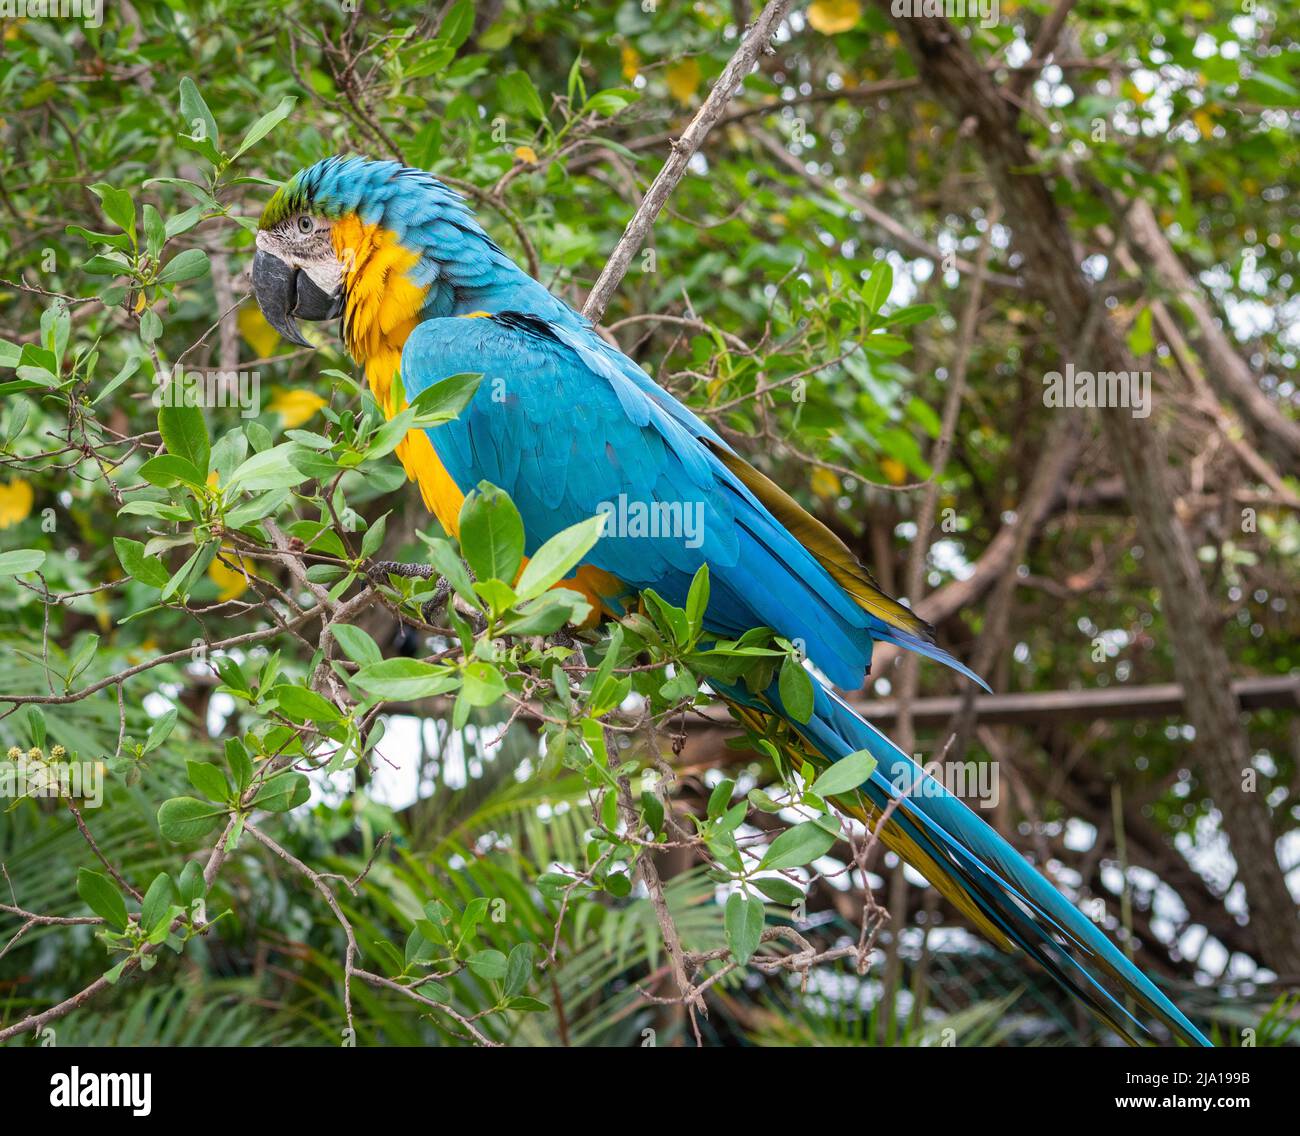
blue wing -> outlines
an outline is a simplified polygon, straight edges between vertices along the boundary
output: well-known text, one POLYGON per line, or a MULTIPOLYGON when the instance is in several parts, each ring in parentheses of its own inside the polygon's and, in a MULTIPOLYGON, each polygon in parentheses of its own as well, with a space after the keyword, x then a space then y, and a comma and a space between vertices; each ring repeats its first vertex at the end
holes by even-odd
POLYGON ((630 594, 649 587, 679 607, 700 564, 708 563, 712 588, 706 624, 717 634, 734 637, 760 625, 802 642, 808 655, 836 684, 856 688, 869 666, 873 639, 898 642, 962 667, 929 643, 922 622, 880 592, 848 549, 772 484, 734 455, 713 432, 623 356, 590 333, 563 328, 533 316, 509 312, 487 317, 430 319, 414 329, 403 350, 402 375, 408 400, 443 378, 460 373, 482 373, 485 379, 460 419, 428 431, 437 456, 464 493, 485 479, 510 493, 524 520, 529 555, 559 530, 604 511, 612 520, 587 561, 621 580, 630 594), (816 553, 790 532, 792 522, 816 553))

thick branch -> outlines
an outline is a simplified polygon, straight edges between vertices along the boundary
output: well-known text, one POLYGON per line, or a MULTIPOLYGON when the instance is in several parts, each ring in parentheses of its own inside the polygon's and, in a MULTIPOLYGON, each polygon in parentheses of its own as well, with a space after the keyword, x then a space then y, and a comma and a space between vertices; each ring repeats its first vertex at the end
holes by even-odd
POLYGON ((696 115, 672 147, 672 151, 624 232, 586 301, 582 313, 595 324, 599 322, 611 296, 625 275, 633 258, 642 246, 663 206, 683 176, 690 161, 744 79, 749 75, 760 52, 772 50, 768 45, 792 0, 770 0, 757 19, 746 31, 737 50, 696 115))

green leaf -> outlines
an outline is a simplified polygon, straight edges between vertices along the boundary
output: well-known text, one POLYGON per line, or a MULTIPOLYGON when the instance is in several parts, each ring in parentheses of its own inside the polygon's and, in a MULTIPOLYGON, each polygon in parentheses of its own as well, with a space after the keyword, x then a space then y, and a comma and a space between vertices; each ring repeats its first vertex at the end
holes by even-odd
POLYGON ((494 981, 499 981, 506 978, 509 967, 507 956, 499 950, 488 949, 477 952, 469 957, 467 964, 470 970, 481 978, 494 981))
POLYGON ((544 543, 530 559, 518 581, 516 590, 520 603, 537 597, 572 571, 597 542, 605 522, 604 516, 597 516, 580 522, 563 530, 544 543))
POLYGON ((483 481, 466 499, 460 511, 459 524, 459 537, 462 554, 479 580, 497 579, 511 584, 517 575, 524 549, 524 526, 518 510, 505 492, 483 481))
POLYGON ((128 922, 127 911, 123 897, 115 884, 102 874, 86 868, 82 868, 78 870, 77 885, 77 893, 86 904, 110 926, 119 931, 125 930, 128 922))
POLYGON ((508 999, 523 990, 532 974, 534 963, 531 943, 522 942, 515 945, 511 950, 507 960, 507 968, 503 993, 508 999))
POLYGON ((685 611, 691 636, 697 638, 703 628, 705 614, 710 596, 710 584, 708 564, 704 562, 696 572, 690 587, 685 607, 685 611))
POLYGON ((178 719, 178 711, 173 708, 168 710, 151 725, 145 742, 142 748, 142 753, 147 754, 155 750, 164 743, 170 735, 178 719))
POLYGON ((322 722, 336 722, 342 720, 342 714, 334 704, 315 691, 297 685, 282 685, 274 688, 273 693, 277 700, 282 711, 295 722, 311 721, 322 722))
POLYGON ((876 768, 877 760, 867 751, 861 749, 836 761, 817 778, 811 787, 811 792, 818 797, 825 798, 855 790, 868 780, 876 768))
POLYGON ((193 80, 186 76, 180 81, 180 111, 184 121, 183 132, 193 137, 197 134, 211 143, 214 151, 219 144, 219 134, 215 119, 193 80))
POLYGON ((804 892, 794 884, 783 877, 774 876, 772 877, 762 877, 751 880, 754 886, 775 902, 790 907, 798 905, 805 897, 804 892))
POLYGON ((105 183, 95 183, 89 187, 100 199, 105 215, 122 230, 127 233, 133 245, 136 237, 135 206, 130 194, 105 183))
POLYGON ((0 553, 0 576, 18 575, 38 569, 42 566, 46 558, 46 554, 43 550, 31 549, 17 549, 0 553))
POLYGON ((232 161, 240 157, 278 125, 292 112, 297 100, 295 96, 284 96, 274 109, 260 117, 249 129, 238 147, 232 156, 232 161))
POLYGON ((297 443, 283 443, 270 449, 258 452, 249 457, 234 470, 226 486, 228 490, 238 489, 248 492, 260 492, 269 490, 292 488, 307 478, 294 463, 297 443))
POLYGON ((893 277, 892 268, 888 261, 882 259, 875 263, 861 293, 864 301, 873 314, 879 311, 888 298, 892 289, 893 277))
POLYGON ((484 707, 493 705, 506 693, 507 685, 499 670, 488 662, 476 661, 465 666, 463 674, 463 689, 465 698, 475 707, 484 707))
POLYGON ((204 488, 206 484, 206 474, 201 472, 188 460, 173 454, 162 454, 145 461, 140 468, 139 473, 149 483, 162 488, 172 488, 182 483, 195 488, 204 488))
POLYGON ((796 722, 807 723, 811 719, 814 708, 814 690, 810 676, 795 656, 791 655, 785 658, 780 671, 778 687, 781 700, 786 710, 796 722))
POLYGON ((330 627, 331 634, 347 657, 352 661, 362 666, 374 664, 382 662, 382 654, 378 646, 370 635, 360 628, 349 624, 335 624, 330 627))
POLYGON ((498 91, 508 111, 529 114, 539 120, 545 120, 546 114, 542 100, 530 76, 522 71, 513 71, 501 77, 498 82, 498 91))
POLYGON ((186 760, 188 778, 192 786, 207 799, 216 802, 226 803, 232 793, 224 772, 211 763, 186 760))
POLYGON ((172 258, 163 268, 157 277, 158 283, 177 283, 199 278, 207 274, 210 268, 207 253, 200 249, 187 249, 172 258))
POLYGON ((186 405, 164 405, 158 409, 158 423, 160 432, 168 452, 189 462, 205 481, 210 465, 210 442, 202 410, 198 406, 186 405))
POLYGON ((271 812, 287 812, 307 801, 310 796, 310 782, 305 775, 296 771, 285 771, 270 777, 256 792, 252 802, 252 806, 271 812))
POLYGON ((449 47, 458 48, 468 39, 473 29, 474 21, 474 0, 458 0, 444 16, 440 26, 438 38, 446 43, 449 47))
POLYGON ((759 869, 778 870, 805 865, 825 854, 835 843, 836 835, 814 821, 806 821, 786 830, 775 839, 760 862, 759 869))
POLYGON ((409 405, 415 416, 415 421, 420 425, 429 425, 450 420, 460 414, 473 398, 483 378, 482 374, 467 373, 449 377, 423 390, 409 405))
POLYGON ((206 892, 206 883, 204 879, 202 866, 198 860, 188 860, 181 872, 177 886, 178 900, 188 910, 192 904, 206 892))
POLYGON ((724 779, 713 789, 707 802, 706 815, 710 818, 721 816, 728 806, 735 789, 735 781, 731 779, 724 779))
POLYGON ((217 827, 227 813, 227 808, 190 797, 183 796, 167 799, 158 810, 158 822, 162 836, 171 842, 182 843, 198 839, 217 827))
POLYGON ((742 966, 747 964, 759 946, 764 926, 765 913, 762 902, 739 892, 733 892, 728 899, 725 908, 725 929, 728 946, 736 963, 742 966))
POLYGON ((449 668, 407 658, 394 658, 363 667, 355 676, 354 681, 361 689, 374 696, 393 701, 408 701, 444 693, 459 685, 459 677, 449 668))
POLYGON ((168 874, 164 872, 156 876, 147 890, 143 898, 140 919, 140 926, 147 933, 153 931, 168 914, 172 906, 174 891, 172 882, 168 874))

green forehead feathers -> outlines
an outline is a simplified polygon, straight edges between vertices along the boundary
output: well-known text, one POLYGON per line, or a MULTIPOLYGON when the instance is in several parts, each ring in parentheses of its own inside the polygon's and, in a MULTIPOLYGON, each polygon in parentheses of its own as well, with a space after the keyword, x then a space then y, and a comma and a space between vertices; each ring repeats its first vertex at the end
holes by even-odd
POLYGON ((300 184, 300 175, 296 175, 274 193, 266 205, 261 216, 259 227, 264 230, 272 228, 288 217, 309 208, 311 204, 308 195, 300 184))

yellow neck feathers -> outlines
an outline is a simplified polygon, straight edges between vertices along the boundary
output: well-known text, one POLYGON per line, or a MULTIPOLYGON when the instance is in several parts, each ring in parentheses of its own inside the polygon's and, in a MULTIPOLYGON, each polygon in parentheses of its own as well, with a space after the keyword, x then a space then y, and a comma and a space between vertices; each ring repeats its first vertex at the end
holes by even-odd
MULTIPOLYGON (((393 382, 399 370, 403 345, 418 322, 428 289, 412 283, 409 274, 419 261, 419 255, 402 246, 393 232, 374 225, 365 225, 353 213, 335 222, 332 231, 335 252, 344 267, 347 300, 344 316, 345 343, 351 356, 363 366, 374 398, 390 418, 407 404, 400 384, 393 382)), ((456 535, 463 495, 438 458, 425 431, 412 430, 395 450, 409 477, 417 482, 425 503, 449 534, 456 535)))

